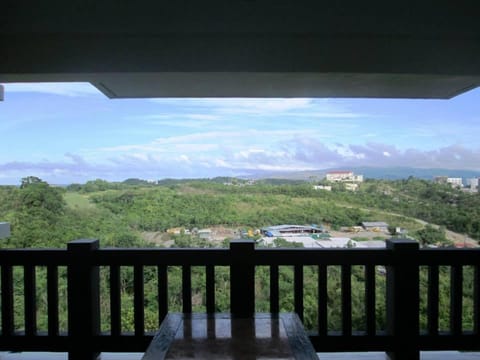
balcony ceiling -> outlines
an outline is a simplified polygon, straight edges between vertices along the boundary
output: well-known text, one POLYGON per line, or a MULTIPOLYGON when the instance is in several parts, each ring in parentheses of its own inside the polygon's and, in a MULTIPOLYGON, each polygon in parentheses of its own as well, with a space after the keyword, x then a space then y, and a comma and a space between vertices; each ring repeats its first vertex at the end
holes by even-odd
POLYGON ((316 0, 197 0, 124 2, 116 1, 71 0, 30 2, 14 1, 2 6, 0 13, 0 82, 89 81, 111 98, 150 97, 380 97, 407 98, 450 98, 480 85, 480 9, 475 1, 436 3, 432 6, 416 1, 391 2, 347 0, 340 2, 316 0))

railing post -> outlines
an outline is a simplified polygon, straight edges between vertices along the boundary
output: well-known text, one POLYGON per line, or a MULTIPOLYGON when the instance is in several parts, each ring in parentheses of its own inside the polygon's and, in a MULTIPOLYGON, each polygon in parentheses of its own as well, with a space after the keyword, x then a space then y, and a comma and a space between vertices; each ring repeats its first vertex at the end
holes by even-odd
POLYGON ((70 348, 68 355, 68 360, 93 360, 97 359, 99 354, 93 350, 94 336, 99 335, 100 331, 99 288, 99 270, 98 266, 92 266, 91 259, 91 254, 99 248, 99 240, 77 240, 69 242, 67 248, 71 255, 71 262, 68 267, 68 330, 70 341, 70 348))
POLYGON ((387 332, 393 339, 393 351, 387 352, 387 357, 392 360, 419 360, 418 340, 419 332, 419 287, 418 242, 412 240, 398 239, 388 239, 386 248, 393 251, 393 263, 387 267, 387 332))
POLYGON ((231 312, 234 317, 249 317, 253 316, 255 309, 255 267, 253 261, 253 257, 255 249, 255 242, 252 240, 235 240, 230 242, 230 249, 232 256, 232 263, 230 271, 230 280, 231 312))

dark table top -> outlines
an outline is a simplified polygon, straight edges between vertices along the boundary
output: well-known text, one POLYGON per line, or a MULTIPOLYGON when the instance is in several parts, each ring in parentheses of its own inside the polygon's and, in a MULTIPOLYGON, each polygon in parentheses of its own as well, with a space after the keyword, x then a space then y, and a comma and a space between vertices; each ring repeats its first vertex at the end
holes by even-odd
POLYGON ((257 313, 250 318, 236 318, 228 314, 187 314, 174 313, 168 314, 144 355, 143 360, 178 359, 236 359, 248 360, 259 359, 319 359, 304 330, 303 326, 296 313, 282 313, 278 314, 262 313, 257 313))

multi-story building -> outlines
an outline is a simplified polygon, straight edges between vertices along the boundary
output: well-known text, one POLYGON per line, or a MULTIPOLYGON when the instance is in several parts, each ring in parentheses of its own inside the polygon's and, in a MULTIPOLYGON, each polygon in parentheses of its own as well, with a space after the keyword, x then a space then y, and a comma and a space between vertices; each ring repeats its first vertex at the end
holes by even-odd
POLYGON ((469 178, 471 179, 467 179, 467 186, 472 190, 476 190, 478 188, 479 182, 479 178, 469 178))
POLYGON ((326 179, 327 181, 336 182, 363 182, 363 175, 355 175, 353 171, 331 171, 326 174, 326 179))
POLYGON ((463 187, 463 182, 462 178, 454 178, 448 177, 447 179, 447 183, 449 183, 452 187, 456 188, 460 188, 463 187))

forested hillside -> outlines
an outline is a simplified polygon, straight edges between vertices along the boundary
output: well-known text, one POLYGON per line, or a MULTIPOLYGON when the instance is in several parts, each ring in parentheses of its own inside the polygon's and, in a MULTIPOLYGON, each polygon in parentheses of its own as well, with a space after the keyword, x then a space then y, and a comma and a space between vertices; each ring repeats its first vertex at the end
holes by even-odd
POLYGON ((221 181, 201 180, 166 181, 158 185, 131 180, 121 183, 114 183, 98 180, 82 185, 73 185, 67 188, 52 187, 38 178, 24 179, 20 187, 0 187, 0 220, 12 223, 12 236, 4 245, 15 247, 63 247, 67 241, 78 238, 99 238, 103 246, 145 246, 141 239, 142 231, 156 231, 161 232, 173 227, 193 228, 220 225, 236 228, 269 226, 283 223, 300 224, 322 224, 335 229, 340 227, 357 225, 362 221, 387 221, 390 225, 407 228, 413 237, 423 227, 411 218, 420 219, 475 238, 480 240, 480 195, 461 192, 448 186, 411 178, 407 180, 391 181, 370 180, 363 183, 357 192, 344 190, 341 185, 335 185, 332 192, 313 189, 310 183, 285 183, 275 184, 271 181, 261 181, 249 186, 240 180, 225 186, 221 181))
POLYGON ((311 183, 268 180, 259 181, 249 186, 244 180, 222 178, 211 180, 168 180, 161 182, 159 186, 147 185, 128 186, 124 184, 103 184, 98 191, 90 182, 77 190, 87 195, 91 202, 123 218, 130 227, 137 230, 156 231, 163 231, 168 228, 181 226, 186 227, 219 225, 257 227, 285 223, 312 224, 325 224, 333 228, 356 225, 361 221, 378 220, 382 219, 394 226, 403 226, 413 231, 419 230, 418 224, 407 218, 415 218, 443 226, 453 231, 469 235, 480 240, 480 198, 478 194, 465 193, 449 186, 412 178, 394 181, 368 180, 355 192, 345 190, 343 184, 335 184, 332 192, 314 190, 311 183))
MULTIPOLYGON (((79 238, 99 238, 102 247, 112 246, 119 247, 158 246, 145 240, 144 232, 164 233, 167 229, 177 227, 188 229, 220 225, 233 228, 253 228, 281 224, 321 224, 330 229, 357 225, 362 221, 386 221, 393 227, 407 228, 409 235, 428 245, 444 235, 441 228, 426 227, 414 219, 420 219, 480 239, 480 195, 463 193, 450 187, 412 178, 406 180, 390 181, 368 180, 355 192, 347 191, 342 184, 333 185, 332 191, 314 190, 311 183, 267 180, 250 183, 242 180, 225 178, 210 180, 166 180, 156 184, 134 179, 119 184, 98 180, 65 188, 53 187, 38 178, 30 177, 22 180, 18 187, 0 187, 0 221, 11 222, 12 233, 10 238, 1 240, 2 247, 56 247, 65 248, 67 242, 79 238)), ((329 323, 330 329, 339 329, 341 321, 340 302, 338 295, 340 276, 338 267, 333 266, 328 269, 329 323)), ((352 278, 353 318, 355 328, 362 329, 364 322, 363 306, 364 278, 363 267, 354 267, 352 278)), ((308 328, 313 328, 316 321, 316 268, 305 267, 305 320, 308 328)), ((293 310, 293 270, 283 266, 280 275, 280 310, 289 311, 293 310)), ((124 269, 122 291, 124 304, 122 317, 124 329, 132 329, 134 316, 131 312, 132 292, 131 269, 124 269)), ((154 275, 147 276, 150 269, 146 269, 145 298, 146 324, 152 328, 156 327, 154 275)), ((257 268, 257 311, 268 311, 268 269, 257 268)), ((171 310, 180 310, 181 270, 173 266, 169 271, 169 294, 171 310)), ((442 296, 440 306, 440 326, 446 327, 448 323, 448 301, 449 279, 447 269, 441 269, 440 290, 442 296)), ((192 282, 194 311, 204 311, 203 284, 203 269, 194 268, 192 282)), ((228 269, 218 269, 216 289, 224 289, 217 295, 217 307, 220 312, 228 309, 228 269)), ((377 277, 377 319, 379 330, 385 326, 384 278, 380 273, 377 277)), ((181 234, 171 236, 174 246, 227 246, 229 238, 219 245, 181 234)), ((472 302, 472 271, 465 269, 464 302, 467 310, 472 302)), ((46 326, 45 297, 39 293, 39 327, 46 326)), ((471 315, 466 309, 463 324, 471 324, 471 315)), ((21 280, 14 295, 20 299, 22 294, 21 280)), ((65 288, 65 273, 61 272, 60 286, 65 288)), ((108 309, 108 297, 101 301, 102 309, 108 309)), ((19 308, 16 321, 21 324, 22 312, 19 308)), ((426 286, 426 274, 421 273, 422 286, 426 286)), ((107 285, 107 274, 102 272, 102 282, 107 285)), ((106 325, 108 316, 101 319, 106 325)), ((41 279, 37 288, 42 289, 41 279)), ((425 319, 423 314, 421 320, 425 325, 425 319)), ((421 307, 425 309, 425 298, 421 307)))

